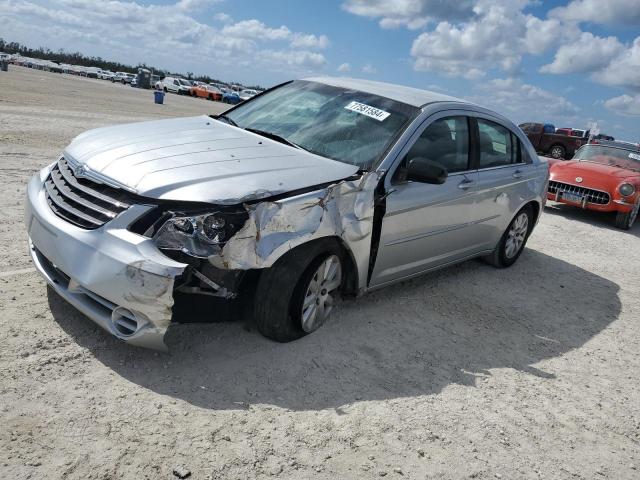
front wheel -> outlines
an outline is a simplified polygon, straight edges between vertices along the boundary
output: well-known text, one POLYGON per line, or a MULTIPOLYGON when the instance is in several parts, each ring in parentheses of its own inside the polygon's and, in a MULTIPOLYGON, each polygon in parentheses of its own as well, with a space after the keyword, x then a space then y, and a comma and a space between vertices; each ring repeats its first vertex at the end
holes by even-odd
POLYGON ((615 224, 617 228, 624 230, 628 230, 632 227, 636 220, 640 209, 640 194, 634 205, 633 209, 629 212, 618 212, 616 218, 615 224))
POLYGON ((279 342, 288 342, 299 338, 320 328, 332 314, 339 291, 343 281, 343 261, 340 249, 332 242, 319 241, 307 247, 300 247, 279 260, 270 268, 264 271, 261 275, 255 295, 255 316, 258 330, 266 337, 279 342))
POLYGON ((530 207, 526 206, 518 212, 504 233, 499 243, 494 252, 485 258, 487 262, 496 267, 501 268, 509 267, 515 263, 524 249, 527 240, 533 226, 532 212, 530 207))

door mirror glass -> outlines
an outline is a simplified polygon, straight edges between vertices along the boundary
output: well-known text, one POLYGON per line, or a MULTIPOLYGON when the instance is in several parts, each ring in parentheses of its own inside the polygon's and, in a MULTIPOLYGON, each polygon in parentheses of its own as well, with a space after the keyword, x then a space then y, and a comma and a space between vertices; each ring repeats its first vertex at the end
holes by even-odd
POLYGON ((408 160, 406 173, 407 175, 407 180, 423 183, 434 184, 442 184, 446 181, 448 174, 447 169, 439 163, 422 157, 415 157, 408 160))

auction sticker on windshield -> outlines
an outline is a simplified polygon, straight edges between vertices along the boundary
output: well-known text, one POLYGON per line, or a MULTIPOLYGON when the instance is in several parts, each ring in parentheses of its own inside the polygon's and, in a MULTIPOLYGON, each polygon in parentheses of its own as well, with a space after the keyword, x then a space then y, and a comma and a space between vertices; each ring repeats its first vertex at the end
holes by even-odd
POLYGON ((636 160, 640 160, 640 155, 632 153, 630 153, 628 157, 636 160))
POLYGON ((371 106, 354 101, 353 101, 343 108, 361 114, 379 121, 385 120, 390 114, 390 113, 376 108, 371 106))

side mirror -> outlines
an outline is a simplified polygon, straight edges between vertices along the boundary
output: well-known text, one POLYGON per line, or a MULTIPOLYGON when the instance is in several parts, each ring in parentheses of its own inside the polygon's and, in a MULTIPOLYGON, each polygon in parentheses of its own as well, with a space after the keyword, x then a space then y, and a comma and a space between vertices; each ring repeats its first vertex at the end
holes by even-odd
POLYGON ((448 176, 447 169, 439 163, 422 157, 415 157, 407 161, 407 175, 406 179, 409 181, 432 184, 443 184, 446 180, 448 176))

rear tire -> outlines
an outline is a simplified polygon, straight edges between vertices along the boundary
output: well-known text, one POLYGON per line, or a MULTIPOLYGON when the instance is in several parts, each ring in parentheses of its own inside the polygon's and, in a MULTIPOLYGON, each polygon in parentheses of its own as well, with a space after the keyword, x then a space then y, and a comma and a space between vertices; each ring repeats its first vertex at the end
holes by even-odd
POLYGON ((566 152, 565 148, 561 145, 553 145, 549 151, 549 152, 552 158, 561 160, 565 159, 566 152))
POLYGON ((490 264, 498 268, 505 268, 509 267, 515 263, 523 251, 533 227, 533 216, 531 207, 527 205, 518 212, 507 228, 494 252, 483 258, 490 264))
POLYGON ((255 296, 255 319, 258 329, 262 335, 278 342, 287 342, 295 340, 317 329, 326 321, 333 309, 335 299, 342 285, 344 263, 341 250, 334 240, 321 240, 293 250, 279 260, 270 268, 261 273, 255 296), (318 276, 319 268, 324 271, 337 268, 337 274, 329 281, 323 283, 318 276), (316 313, 320 312, 324 315, 309 322, 311 306, 315 307, 316 313))

